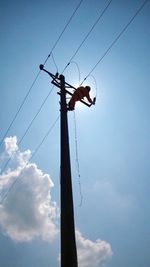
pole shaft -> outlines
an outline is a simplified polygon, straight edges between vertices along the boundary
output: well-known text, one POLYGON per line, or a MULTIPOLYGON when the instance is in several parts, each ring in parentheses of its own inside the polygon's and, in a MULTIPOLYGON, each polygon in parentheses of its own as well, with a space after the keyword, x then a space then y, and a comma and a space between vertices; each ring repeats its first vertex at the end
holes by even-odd
POLYGON ((68 124, 67 113, 66 95, 65 86, 65 77, 62 75, 60 75, 61 89, 60 95, 61 97, 61 172, 61 186, 61 241, 61 267, 78 267, 77 256, 76 244, 75 235, 74 213, 73 202, 73 195, 72 190, 71 171, 70 156, 69 141, 68 124))

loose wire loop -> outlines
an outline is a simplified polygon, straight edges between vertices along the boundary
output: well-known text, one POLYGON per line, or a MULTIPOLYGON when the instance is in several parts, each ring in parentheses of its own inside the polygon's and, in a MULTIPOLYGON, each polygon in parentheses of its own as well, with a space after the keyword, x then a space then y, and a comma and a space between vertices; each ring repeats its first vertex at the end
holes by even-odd
POLYGON ((79 207, 83 206, 82 205, 83 199, 82 189, 81 182, 80 167, 79 162, 78 149, 78 145, 77 134, 76 119, 75 111, 73 112, 74 114, 74 122, 75 138, 75 143, 76 159, 76 167, 78 178, 79 192, 80 196, 80 200, 79 207))

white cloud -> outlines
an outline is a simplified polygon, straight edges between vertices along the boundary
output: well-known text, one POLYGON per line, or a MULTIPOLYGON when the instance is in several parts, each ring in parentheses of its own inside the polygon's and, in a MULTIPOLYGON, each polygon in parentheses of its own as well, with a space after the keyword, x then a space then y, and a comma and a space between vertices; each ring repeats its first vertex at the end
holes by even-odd
POLYGON ((111 258, 112 254, 112 250, 110 244, 105 241, 98 239, 94 242, 88 239, 85 239, 79 231, 76 231, 77 246, 78 250, 78 255, 79 267, 91 267, 89 266, 96 267, 101 267, 104 262, 105 261, 111 258))
MULTIPOLYGON (((11 137, 5 140, 6 153, 10 154, 13 152, 14 165, 14 169, 9 169, 0 176, 0 186, 2 194, 6 192, 7 196, 0 206, 0 226, 3 233, 8 235, 13 240, 20 242, 30 241, 37 237, 51 241, 55 238, 58 233, 57 224, 57 211, 58 209, 56 203, 51 198, 51 190, 54 185, 49 175, 44 173, 34 164, 29 162, 31 155, 31 151, 29 150, 20 153, 17 143, 17 138, 11 137), (7 192, 11 186, 11 191, 7 192)), ((98 267, 102 266, 103 262, 110 258, 112 254, 111 245, 105 241, 98 239, 95 242, 84 238, 80 232, 76 230, 76 235, 78 254, 79 267, 98 267)))
POLYGON ((7 151, 10 154, 16 152, 15 157, 18 165, 15 170, 9 170, 5 173, 0 176, 0 184, 2 196, 3 199, 3 194, 7 193, 7 191, 14 183, 14 185, 7 195, 7 197, 0 206, 0 226, 4 233, 6 234, 14 240, 19 241, 29 241, 37 237, 40 237, 45 240, 52 240, 56 235, 58 231, 56 226, 57 212, 57 207, 56 202, 52 201, 50 193, 53 186, 53 182, 48 174, 44 174, 36 165, 28 162, 31 154, 29 150, 22 152, 19 151, 17 145, 17 138, 9 137, 11 138, 6 138, 5 142, 7 151))
POLYGON ((4 141, 5 147, 5 149, 9 156, 10 156, 15 152, 18 150, 17 141, 17 137, 15 136, 11 137, 10 135, 10 137, 6 137, 4 141))
MULTIPOLYGON (((82 234, 77 229, 76 232, 76 240, 77 248, 78 266, 81 267, 99 267, 104 266, 104 263, 111 258, 113 253, 112 252, 111 246, 108 242, 98 239, 94 242, 89 239, 84 238, 82 234)), ((60 254, 58 259, 59 263, 60 265, 60 254)))

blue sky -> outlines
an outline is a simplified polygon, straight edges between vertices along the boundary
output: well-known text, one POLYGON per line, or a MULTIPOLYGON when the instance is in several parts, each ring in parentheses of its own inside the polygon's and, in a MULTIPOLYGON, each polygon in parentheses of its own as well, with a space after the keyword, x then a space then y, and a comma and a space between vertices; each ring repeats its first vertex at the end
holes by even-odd
MULTIPOLYGON (((135 266, 144 267, 150 265, 149 249, 150 245, 150 230, 149 226, 150 214, 149 202, 150 172, 150 126, 149 121, 150 107, 149 103, 150 95, 149 85, 150 81, 150 55, 149 51, 150 43, 150 0, 144 7, 120 38, 84 83, 92 87, 91 96, 95 96, 97 87, 97 101, 94 107, 89 108, 76 104, 76 118, 78 149, 81 181, 79 181, 76 166, 76 154, 74 120, 74 112, 68 113, 70 140, 70 146, 77 240, 79 259, 79 267, 86 267, 90 266, 97 267, 135 266), (79 183, 81 183, 83 199, 82 206, 78 207, 81 199, 79 183)), ((15 178, 19 179, 0 207, 1 212, 0 227, 0 250, 1 266, 6 267, 13 266, 17 267, 34 266, 59 266, 59 176, 60 160, 59 133, 60 129, 58 121, 36 155, 30 160, 33 153, 59 114, 59 97, 57 93, 57 87, 53 89, 45 104, 20 145, 18 143, 48 94, 52 88, 51 80, 45 73, 41 72, 26 101, 9 131, 5 140, 0 148, 0 168, 2 169, 8 158, 13 157, 4 172, 0 177, 0 187, 2 193, 8 190, 15 178)), ((6 0, 0 2, 0 30, 1 45, 0 56, 1 60, 0 71, 0 119, 1 123, 0 134, 1 141, 39 70, 39 64, 44 62, 73 12, 80 1, 10 1, 6 0)), ((121 0, 113 0, 108 8, 78 52, 64 73, 66 81, 75 86, 79 85, 89 73, 142 4, 142 0, 125 1, 121 0)), ((61 73, 102 11, 109 1, 83 0, 79 8, 60 39, 53 52, 57 68, 50 56, 44 67, 53 73, 57 72, 61 73)))

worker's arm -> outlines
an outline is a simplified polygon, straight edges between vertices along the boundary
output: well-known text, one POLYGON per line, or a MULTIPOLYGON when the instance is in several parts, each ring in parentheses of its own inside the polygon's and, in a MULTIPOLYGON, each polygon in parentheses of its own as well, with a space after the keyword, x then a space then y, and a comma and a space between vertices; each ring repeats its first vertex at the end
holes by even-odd
POLYGON ((91 98, 90 97, 89 93, 87 91, 86 97, 88 101, 92 104, 93 104, 93 102, 91 98))

